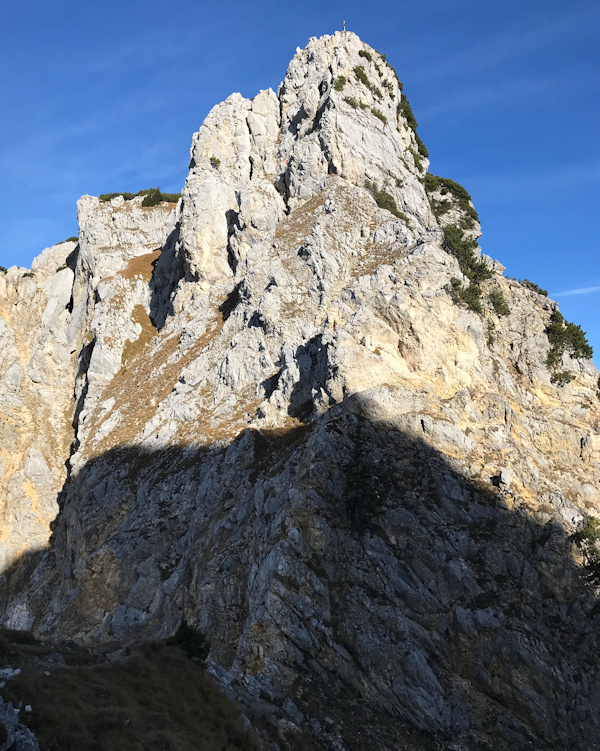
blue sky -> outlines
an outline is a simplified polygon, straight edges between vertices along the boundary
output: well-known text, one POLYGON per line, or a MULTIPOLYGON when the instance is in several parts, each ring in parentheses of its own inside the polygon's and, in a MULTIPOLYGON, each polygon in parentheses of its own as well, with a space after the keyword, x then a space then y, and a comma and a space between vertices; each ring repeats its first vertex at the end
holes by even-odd
POLYGON ((582 325, 600 363, 600 127, 600 4, 595 0, 453 0, 406 0, 368 5, 364 2, 231 2, 218 4, 195 1, 111 0, 95 3, 67 0, 24 0, 4 5, 0 37, 1 84, 0 89, 0 265, 28 265, 43 248, 77 233, 75 202, 80 195, 158 186, 166 192, 180 191, 186 175, 191 138, 212 106, 236 90, 251 97, 262 88, 277 87, 297 46, 304 47, 309 37, 340 30, 342 23, 388 57, 403 82, 431 156, 431 171, 462 183, 472 195, 483 224, 482 248, 507 266, 506 274, 535 281, 557 299, 566 318, 582 325))

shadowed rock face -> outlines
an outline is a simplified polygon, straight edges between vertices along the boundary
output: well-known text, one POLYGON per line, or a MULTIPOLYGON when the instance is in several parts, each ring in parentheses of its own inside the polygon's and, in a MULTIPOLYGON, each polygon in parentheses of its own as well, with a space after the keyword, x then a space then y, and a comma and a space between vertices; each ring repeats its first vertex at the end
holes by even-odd
POLYGON ((279 725, 282 748, 293 747, 296 732, 310 733, 323 748, 540 749, 593 749, 600 730, 597 661, 598 611, 594 591, 581 580, 579 555, 568 538, 587 514, 597 512, 600 462, 598 372, 589 361, 562 357, 576 379, 561 388, 550 381, 546 328, 555 303, 502 274, 498 263, 482 286, 483 314, 454 303, 448 291, 452 277, 467 282, 443 240, 442 224, 466 219, 465 209, 455 202, 437 221, 424 189, 414 133, 402 114, 398 81, 381 56, 350 33, 337 33, 298 50, 277 95, 265 90, 249 101, 236 94, 212 110, 192 143, 190 170, 179 204, 144 209, 140 199, 80 199, 80 245, 45 250, 34 278, 12 268, 0 281, 2 455, 6 495, 4 625, 89 643, 171 634, 182 618, 208 633, 213 671, 240 698, 279 725), (511 311, 499 317, 487 294, 501 291, 511 311), (376 205, 377 190, 394 199, 395 214, 376 205), (27 338, 12 312, 16 304, 29 318, 27 338), (370 87, 355 76, 361 64, 370 87), (10 464, 10 445, 20 446, 10 464))
POLYGON ((226 448, 145 450, 140 448, 115 449, 85 465, 64 491, 51 549, 31 575, 31 564, 14 573, 13 588, 22 590, 9 608, 8 626, 31 625, 41 634, 98 641, 170 634, 183 616, 211 636, 214 671, 248 704, 302 727, 313 727, 326 747, 340 741, 345 748, 359 748, 365 738, 378 738, 378 748, 443 748, 450 739, 472 749, 494 737, 496 748, 591 748, 589 733, 598 733, 597 605, 593 594, 582 585, 565 526, 529 512, 525 504, 507 492, 465 480, 453 463, 417 436, 401 430, 367 398, 355 397, 333 408, 310 425, 284 431, 245 431, 226 448), (31 576, 35 592, 20 583, 31 576))

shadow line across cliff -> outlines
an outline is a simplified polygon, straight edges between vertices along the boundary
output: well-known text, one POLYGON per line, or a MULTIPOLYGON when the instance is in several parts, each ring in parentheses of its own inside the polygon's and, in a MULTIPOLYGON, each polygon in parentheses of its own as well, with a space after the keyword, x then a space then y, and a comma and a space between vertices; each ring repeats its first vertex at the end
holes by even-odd
POLYGON ((314 730, 325 748, 338 740, 353 751, 376 742, 379 749, 441 749, 458 740, 470 748, 592 751, 589 738, 600 738, 598 651, 599 606, 593 591, 583 582, 569 535, 556 517, 543 524, 512 496, 494 487, 465 478, 453 463, 419 437, 378 416, 367 401, 356 395, 313 421, 291 430, 244 430, 229 446, 177 447, 152 451, 137 447, 116 448, 87 463, 63 488, 48 551, 24 557, 2 576, 4 624, 25 624, 39 634, 93 643, 114 638, 123 642, 173 633, 182 617, 207 633, 212 645, 211 657, 245 703, 314 730))

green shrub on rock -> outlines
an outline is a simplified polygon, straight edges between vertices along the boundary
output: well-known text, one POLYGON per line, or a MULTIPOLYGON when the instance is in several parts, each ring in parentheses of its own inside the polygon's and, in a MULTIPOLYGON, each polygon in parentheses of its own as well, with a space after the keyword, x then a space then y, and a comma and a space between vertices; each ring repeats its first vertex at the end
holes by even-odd
POLYGON ((428 158, 429 154, 428 150, 424 143, 416 131, 414 134, 417 145, 418 153, 423 157, 428 158))
POLYGON ((551 383, 556 384, 554 385, 562 386, 575 380, 575 375, 573 372, 566 370, 554 373, 551 377, 551 383))
MULTIPOLYGON (((114 197, 122 196, 127 201, 131 200, 136 197, 143 196, 142 206, 146 207, 156 205, 162 202, 177 202, 181 196, 181 193, 174 194, 162 193, 159 188, 142 189, 135 194, 127 192, 101 194, 99 198, 101 202, 110 202, 114 197)), ((68 238, 71 240, 76 239, 78 242, 78 238, 68 238)))
POLYGON ((392 195, 383 190, 376 189, 376 186, 367 180, 363 186, 370 191, 379 207, 388 211, 397 217, 402 219, 407 222, 408 220, 405 214, 398 209, 395 199, 392 195))
POLYGON ((397 106, 397 115, 405 118, 410 128, 414 131, 416 131, 418 127, 418 124, 406 95, 403 92, 401 95, 401 100, 397 106))
POLYGON ((382 82, 383 87, 387 89, 390 96, 393 101, 395 99, 395 95, 393 89, 393 84, 390 80, 386 79, 382 82))
POLYGON ((375 116, 385 125, 387 125, 387 117, 377 108, 371 108, 371 113, 375 116))
POLYGON ((527 279, 518 280, 521 284, 530 290, 535 292, 543 296, 548 297, 548 292, 533 282, 527 279))
POLYGON ((337 91, 342 91, 347 81, 347 79, 342 75, 341 75, 336 78, 334 85, 334 89, 337 91))
POLYGON ((489 293, 488 298, 496 313, 500 316, 505 316, 510 314, 510 308, 503 294, 500 290, 494 290, 489 293))
POLYGON ((382 99, 383 95, 380 89, 369 81, 368 77, 366 74, 363 66, 354 66, 354 72, 356 76, 363 85, 373 93, 377 98, 382 99))
POLYGON ((559 365, 565 352, 577 359, 591 359, 593 355, 593 349, 587 341, 585 333, 580 326, 566 321, 558 310, 553 310, 546 331, 550 345, 550 350, 546 362, 548 368, 554 368, 559 365))
POLYGON ((353 70, 356 76, 360 82, 368 88, 370 88, 371 85, 368 78, 366 74, 363 66, 355 66, 353 70))
POLYGON ((482 291, 478 285, 471 283, 465 287, 458 278, 453 277, 450 282, 445 288, 455 303, 464 303, 469 309, 483 315, 483 308, 481 304, 481 299, 482 291))
POLYGON ((580 530, 573 534, 571 538, 583 555, 584 561, 584 575, 587 581, 596 586, 600 586, 600 520, 592 517, 588 517, 580 530))
POLYGON ((472 282, 476 284, 487 279, 492 278, 493 272, 484 261, 476 256, 475 251, 477 247, 477 243, 474 239, 466 237, 461 228, 453 224, 449 224, 444 229, 444 237, 446 249, 457 258, 462 272, 472 282))
POLYGON ((429 194, 439 190, 442 195, 449 193, 457 200, 459 208, 469 217, 475 221, 479 221, 478 215, 471 203, 471 197, 464 187, 450 179, 427 173, 424 180, 425 191, 429 194))
POLYGON ((204 667, 210 650, 210 644, 202 632, 189 626, 183 619, 177 631, 167 642, 168 645, 177 647, 185 652, 190 659, 204 667))

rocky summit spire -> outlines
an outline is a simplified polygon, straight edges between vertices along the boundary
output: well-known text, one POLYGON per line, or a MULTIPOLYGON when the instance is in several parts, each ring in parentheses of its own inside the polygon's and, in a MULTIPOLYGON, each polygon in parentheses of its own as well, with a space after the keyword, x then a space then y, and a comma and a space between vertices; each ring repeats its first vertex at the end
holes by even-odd
POLYGON ((382 749, 591 749, 599 734, 596 601, 599 563, 593 519, 600 509, 600 404, 597 373, 585 336, 534 283, 503 276, 503 265, 480 253, 478 217, 467 190, 450 179, 428 174, 429 158, 401 82, 385 57, 346 31, 315 39, 297 51, 277 92, 262 90, 251 100, 234 93, 210 112, 192 142, 189 172, 180 199, 151 191, 79 199, 79 239, 46 249, 31 268, 0 272, 0 485, 3 501, 4 625, 52 639, 70 638, 87 644, 170 636, 183 620, 208 635, 211 671, 266 726, 263 748, 382 749))
POLYGON ((183 193, 182 240, 187 264, 194 277, 209 283, 231 276, 251 245, 266 232, 273 229, 286 214, 323 190, 332 174, 362 188, 366 180, 386 188, 397 202, 397 207, 413 218, 412 227, 405 225, 411 240, 434 224, 429 204, 419 179, 428 166, 427 157, 419 154, 422 144, 410 119, 397 75, 382 56, 349 31, 310 41, 306 49, 297 51, 276 96, 271 90, 260 92, 252 101, 235 94, 213 109, 192 142, 190 170, 183 193))

